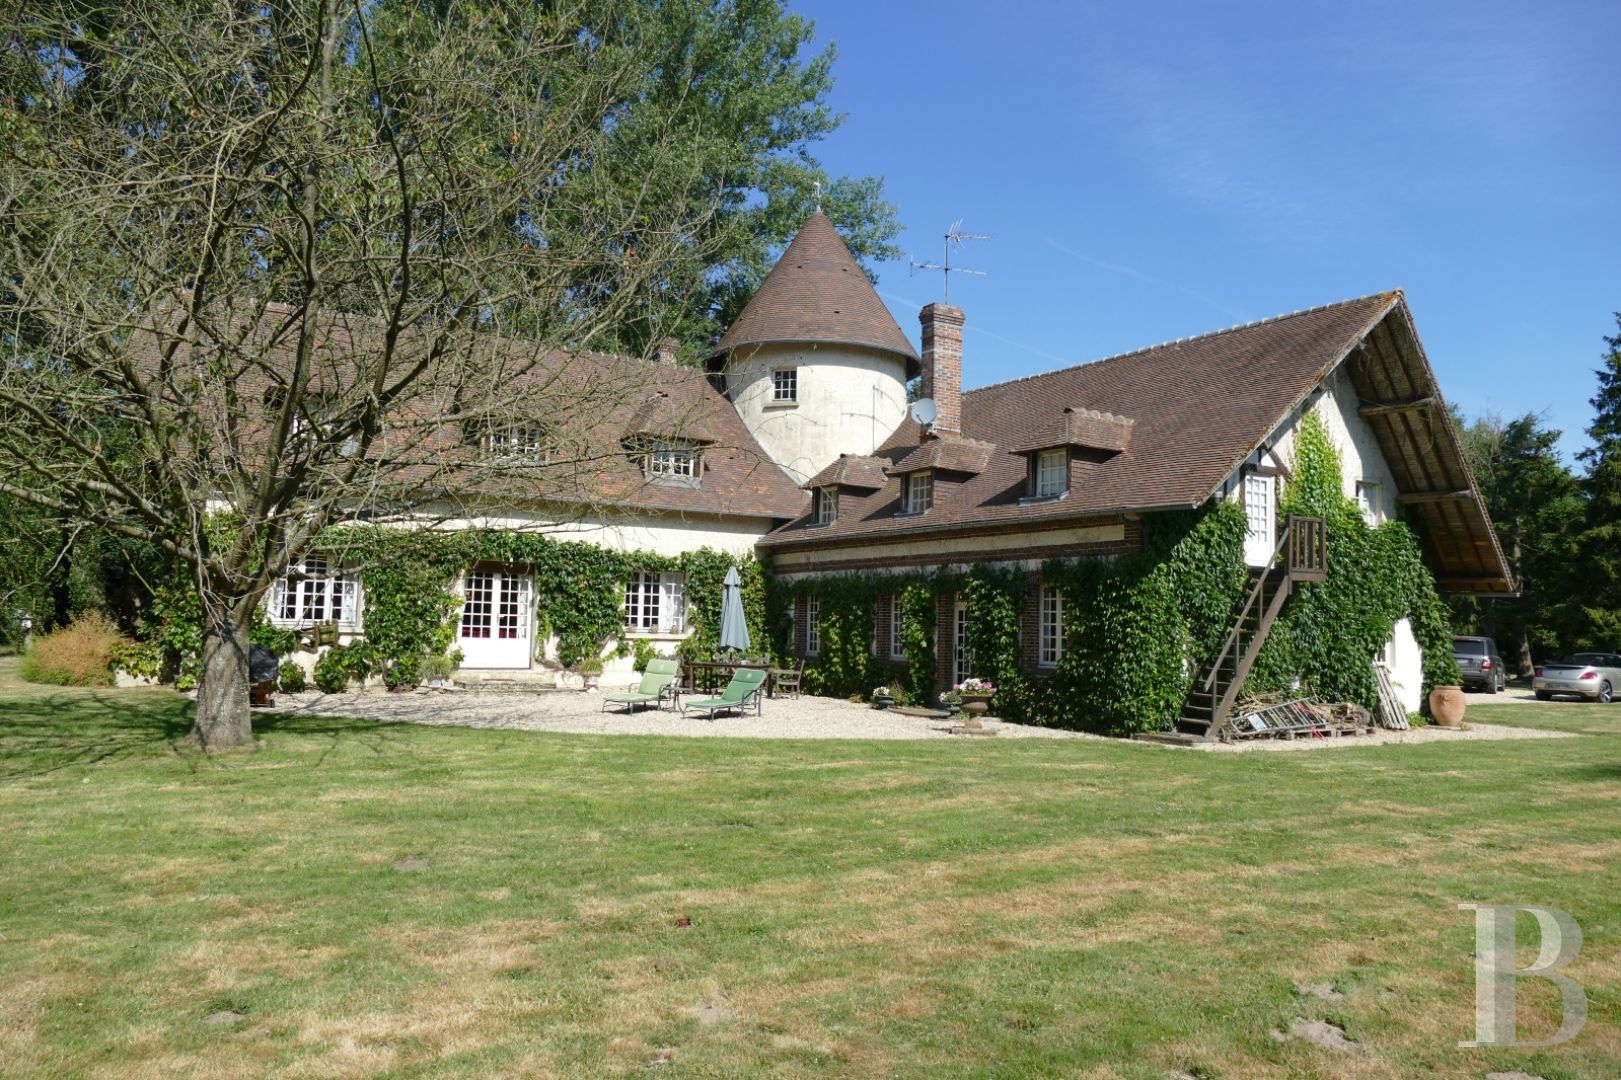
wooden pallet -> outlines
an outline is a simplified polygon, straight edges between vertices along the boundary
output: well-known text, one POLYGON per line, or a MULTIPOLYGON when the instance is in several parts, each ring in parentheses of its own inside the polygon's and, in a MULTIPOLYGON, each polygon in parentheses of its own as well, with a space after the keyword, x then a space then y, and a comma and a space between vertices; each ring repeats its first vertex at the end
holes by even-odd
POLYGON ((1229 717, 1221 737, 1241 740, 1271 737, 1325 737, 1337 733, 1340 729, 1326 720, 1303 700, 1296 700, 1229 717))
POLYGON ((1405 710, 1395 692, 1388 669, 1382 661, 1375 659, 1372 663, 1378 691, 1378 710, 1376 720, 1380 727, 1393 730, 1409 730, 1410 726, 1405 710))

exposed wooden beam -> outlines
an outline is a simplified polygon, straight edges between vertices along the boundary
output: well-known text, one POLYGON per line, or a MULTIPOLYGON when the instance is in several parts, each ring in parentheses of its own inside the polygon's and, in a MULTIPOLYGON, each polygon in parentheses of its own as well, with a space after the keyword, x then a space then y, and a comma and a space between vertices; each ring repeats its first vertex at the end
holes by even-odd
POLYGON ((1429 409, 1437 405, 1437 399, 1431 395, 1421 398, 1405 401, 1370 404, 1359 406, 1358 414, 1363 418, 1429 409))
POLYGON ((1442 491, 1426 491, 1399 493, 1396 497, 1397 503, 1403 505, 1426 504, 1459 501, 1475 501, 1476 497, 1474 492, 1469 490, 1446 490, 1442 491))
POLYGON ((1435 581, 1436 589, 1441 592, 1460 593, 1487 593, 1501 595, 1518 595, 1506 579, 1495 577, 1482 578, 1440 578, 1435 581))

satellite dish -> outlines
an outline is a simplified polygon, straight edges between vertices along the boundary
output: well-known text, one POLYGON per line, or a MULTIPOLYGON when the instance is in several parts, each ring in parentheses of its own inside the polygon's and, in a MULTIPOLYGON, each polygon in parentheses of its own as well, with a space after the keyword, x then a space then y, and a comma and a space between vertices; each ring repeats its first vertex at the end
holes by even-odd
POLYGON ((936 404, 932 399, 922 398, 913 403, 910 410, 911 418, 922 426, 927 426, 933 423, 939 413, 936 404))

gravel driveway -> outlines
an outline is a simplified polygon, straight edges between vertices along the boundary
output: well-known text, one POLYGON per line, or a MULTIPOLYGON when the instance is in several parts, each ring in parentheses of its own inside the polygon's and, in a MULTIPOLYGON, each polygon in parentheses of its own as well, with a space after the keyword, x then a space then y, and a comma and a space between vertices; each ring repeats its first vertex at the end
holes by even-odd
MULTIPOLYGON (((947 721, 906 716, 839 699, 802 696, 796 699, 766 698, 761 716, 724 715, 711 720, 695 715, 683 717, 669 711, 642 708, 633 714, 602 712, 602 696, 596 693, 562 691, 532 692, 422 689, 404 693, 370 690, 331 695, 316 692, 277 694, 274 712, 292 715, 335 715, 383 721, 584 734, 632 734, 789 739, 876 739, 887 740, 949 738, 947 721)), ((985 726, 1000 738, 1099 738, 1094 736, 987 720, 985 726)))
MULTIPOLYGON (((839 699, 804 696, 794 699, 766 699, 762 715, 726 715, 712 720, 655 709, 640 709, 634 714, 602 712, 602 697, 594 692, 506 692, 486 690, 441 690, 422 688, 402 694, 375 689, 328 695, 317 692, 276 695, 276 714, 344 716, 378 721, 579 734, 623 734, 782 739, 852 739, 905 740, 951 738, 948 721, 907 716, 839 699)), ((1344 748, 1382 744, 1562 737, 1562 733, 1478 723, 1461 732, 1429 728, 1334 739, 1258 740, 1234 744, 1204 744, 1193 749, 1223 752, 1272 751, 1344 748)), ((987 719, 984 726, 999 738, 1099 739, 1103 736, 1018 725, 987 719)), ((1508 696, 1469 695, 1485 701, 1508 701, 1508 696)), ((1176 749, 1138 742, 1133 745, 1162 749, 1176 749)))

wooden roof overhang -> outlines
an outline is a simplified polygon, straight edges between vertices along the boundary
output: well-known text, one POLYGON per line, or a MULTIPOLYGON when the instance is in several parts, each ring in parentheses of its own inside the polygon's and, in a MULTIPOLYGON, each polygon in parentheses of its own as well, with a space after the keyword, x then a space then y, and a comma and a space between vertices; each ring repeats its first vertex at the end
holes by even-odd
POLYGON ((1514 596, 1519 590, 1507 563, 1454 424, 1403 298, 1398 300, 1347 355, 1344 364, 1360 400, 1359 414, 1373 434, 1397 485, 1397 501, 1419 533, 1440 592, 1514 596))

